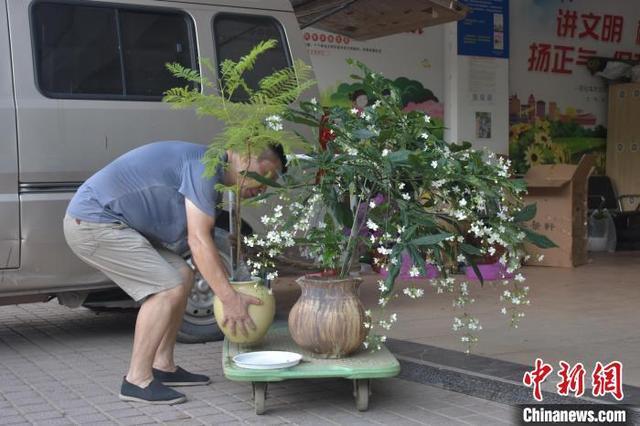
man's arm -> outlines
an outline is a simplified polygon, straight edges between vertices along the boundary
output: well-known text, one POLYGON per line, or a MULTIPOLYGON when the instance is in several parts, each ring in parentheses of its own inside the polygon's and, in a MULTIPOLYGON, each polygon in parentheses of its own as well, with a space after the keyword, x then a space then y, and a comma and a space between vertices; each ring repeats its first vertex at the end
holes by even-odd
POLYGON ((225 326, 230 322, 232 332, 235 336, 238 325, 243 333, 247 335, 247 325, 253 329, 257 328, 248 314, 248 304, 263 304, 259 299, 235 292, 229 283, 228 278, 217 248, 212 237, 215 219, 203 212, 186 197, 185 204, 187 220, 188 242, 194 262, 203 277, 223 304, 225 309, 225 317, 221 323, 225 326))

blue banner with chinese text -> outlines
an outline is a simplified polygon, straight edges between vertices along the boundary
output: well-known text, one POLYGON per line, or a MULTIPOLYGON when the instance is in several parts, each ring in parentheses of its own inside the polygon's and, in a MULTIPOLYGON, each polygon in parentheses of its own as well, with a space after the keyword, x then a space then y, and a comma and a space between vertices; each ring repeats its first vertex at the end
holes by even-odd
POLYGON ((471 10, 465 19, 458 22, 458 55, 508 58, 509 54, 509 23, 508 0, 462 0, 471 10))

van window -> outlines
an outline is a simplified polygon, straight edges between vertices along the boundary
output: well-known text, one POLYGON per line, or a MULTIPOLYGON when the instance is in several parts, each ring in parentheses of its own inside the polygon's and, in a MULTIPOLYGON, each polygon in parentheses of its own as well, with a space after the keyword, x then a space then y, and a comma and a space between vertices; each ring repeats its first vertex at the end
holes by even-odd
POLYGON ((75 98, 145 100, 160 100, 164 91, 185 82, 176 80, 165 67, 166 62, 177 62, 192 68, 196 68, 193 26, 185 14, 173 12, 72 3, 37 2, 32 9, 33 34, 38 84, 41 91, 47 96, 55 98, 75 98))
MULTIPOLYGON (((281 25, 273 17, 233 14, 217 14, 213 23, 214 40, 216 48, 217 63, 221 64, 225 59, 236 61, 248 53, 257 43, 270 39, 278 39, 278 45, 260 56, 253 70, 245 72, 245 79, 249 87, 253 89, 257 88, 259 80, 277 70, 291 65, 291 60, 285 35, 281 25)), ((240 88, 236 92, 233 97, 233 101, 246 101, 248 97, 247 93, 240 88)))

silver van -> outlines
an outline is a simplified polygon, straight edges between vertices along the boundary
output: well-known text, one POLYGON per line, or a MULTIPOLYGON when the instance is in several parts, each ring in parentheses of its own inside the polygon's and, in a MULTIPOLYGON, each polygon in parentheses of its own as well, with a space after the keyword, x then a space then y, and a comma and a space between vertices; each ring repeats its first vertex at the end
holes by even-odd
MULTIPOLYGON (((86 306, 97 309, 116 303, 123 307, 123 294, 98 271, 88 267, 68 249, 62 230, 62 219, 69 200, 83 181, 114 158, 138 146, 157 140, 183 140, 207 144, 218 129, 212 121, 197 118, 192 111, 176 111, 160 101, 167 88, 186 83, 174 79, 163 65, 169 61, 197 68, 197 57, 207 57, 219 62, 227 58, 238 59, 260 40, 274 38, 280 41, 278 47, 264 55, 249 77, 249 82, 256 82, 264 75, 290 64, 294 57, 310 61, 289 0, 199 0, 177 1, 151 0, 0 0, 0 305, 45 301, 55 298, 68 307, 86 306)), ((211 311, 211 291, 200 278, 194 286, 180 335, 181 341, 204 341, 220 335, 211 311)), ((259 225, 259 221, 246 217, 245 229, 259 225)), ((224 215, 218 223, 224 229, 224 215)))

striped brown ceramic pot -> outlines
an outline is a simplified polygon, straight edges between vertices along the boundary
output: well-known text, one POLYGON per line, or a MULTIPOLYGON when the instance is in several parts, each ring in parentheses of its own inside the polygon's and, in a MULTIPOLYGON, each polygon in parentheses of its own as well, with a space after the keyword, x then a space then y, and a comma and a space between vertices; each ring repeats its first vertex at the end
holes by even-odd
POLYGON ((292 338, 299 346, 320 358, 341 358, 351 354, 360 348, 367 334, 363 324, 365 320, 364 308, 358 296, 357 292, 362 280, 358 278, 351 278, 341 279, 304 276, 296 280, 302 290, 302 294, 292 309, 289 315, 289 327, 292 338))

